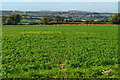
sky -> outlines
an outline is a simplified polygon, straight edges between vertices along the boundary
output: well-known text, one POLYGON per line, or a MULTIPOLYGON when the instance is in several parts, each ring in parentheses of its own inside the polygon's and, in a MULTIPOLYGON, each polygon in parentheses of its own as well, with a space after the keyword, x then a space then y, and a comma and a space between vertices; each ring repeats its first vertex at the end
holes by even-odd
POLYGON ((85 11, 98 12, 104 12, 117 13, 118 11, 118 3, 116 2, 3 2, 2 5, 2 10, 13 10, 28 11, 36 11, 45 10, 60 11, 75 10, 85 11))
POLYGON ((1 8, 1 9, 6 10, 14 10, 29 11, 36 11, 45 10, 60 11, 75 10, 87 11, 96 12, 108 12, 112 13, 110 12, 114 13, 118 12, 118 4, 119 0, 1 0, 0 1, 2 1, 2 4, 0 4, 1 8))
POLYGON ((120 0, 0 0, 3 2, 118 2, 120 0))

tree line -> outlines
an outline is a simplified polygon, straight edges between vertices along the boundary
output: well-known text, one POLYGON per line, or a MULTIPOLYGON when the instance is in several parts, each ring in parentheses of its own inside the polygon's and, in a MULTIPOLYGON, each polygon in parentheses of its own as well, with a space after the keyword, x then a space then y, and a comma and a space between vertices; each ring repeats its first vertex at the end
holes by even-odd
MULTIPOLYGON (((10 15, 6 17, 4 17, 6 16, 2 17, 2 21, 3 25, 16 25, 21 22, 22 18, 23 17, 19 14, 13 14, 11 15, 10 15)), ((74 20, 72 19, 67 20, 63 21, 65 20, 60 16, 55 16, 54 19, 53 19, 49 17, 44 17, 39 20, 44 24, 48 24, 52 21, 54 21, 56 22, 52 24, 58 23, 56 24, 63 23, 67 22, 65 23, 69 22, 73 22, 74 24, 74 20)), ((111 22, 111 23, 116 24, 120 24, 120 13, 116 14, 109 19, 111 22)), ((91 22, 87 21, 86 20, 86 25, 88 22, 88 24, 91 22)), ((92 24, 94 24, 93 20, 92 22, 91 20, 92 24)), ((99 21, 98 24, 100 23, 99 21)), ((34 24, 34 23, 33 22, 33 24, 34 24)))

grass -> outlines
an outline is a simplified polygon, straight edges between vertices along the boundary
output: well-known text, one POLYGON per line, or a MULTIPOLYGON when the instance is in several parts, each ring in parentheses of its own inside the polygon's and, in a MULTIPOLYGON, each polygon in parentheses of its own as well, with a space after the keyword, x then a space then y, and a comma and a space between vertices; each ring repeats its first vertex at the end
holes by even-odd
POLYGON ((118 41, 117 37, 118 33, 118 27, 116 26, 36 26, 32 27, 3 27, 3 36, 2 45, 3 51, 2 49, 3 55, 2 53, 3 73, 3 78, 106 78, 106 76, 102 74, 102 71, 111 69, 114 71, 113 72, 110 76, 110 78, 117 78, 118 76, 118 70, 117 72, 118 64, 117 51, 118 47, 117 45, 118 41))

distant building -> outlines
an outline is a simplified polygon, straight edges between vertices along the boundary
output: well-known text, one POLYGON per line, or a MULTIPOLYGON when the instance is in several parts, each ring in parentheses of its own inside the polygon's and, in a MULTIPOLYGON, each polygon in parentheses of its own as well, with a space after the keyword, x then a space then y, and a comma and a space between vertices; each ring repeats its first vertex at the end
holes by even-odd
POLYGON ((85 22, 87 20, 81 19, 81 21, 85 22))

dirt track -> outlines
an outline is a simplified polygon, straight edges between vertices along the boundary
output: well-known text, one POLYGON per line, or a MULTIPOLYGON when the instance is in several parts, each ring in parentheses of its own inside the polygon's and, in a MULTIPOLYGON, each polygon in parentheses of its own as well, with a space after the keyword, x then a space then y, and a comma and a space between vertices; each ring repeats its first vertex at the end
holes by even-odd
POLYGON ((5 27, 10 27, 23 26, 27 26, 25 27, 30 26, 117 26, 119 25, 111 24, 56 24, 52 25, 0 25, 0 26, 5 27))

